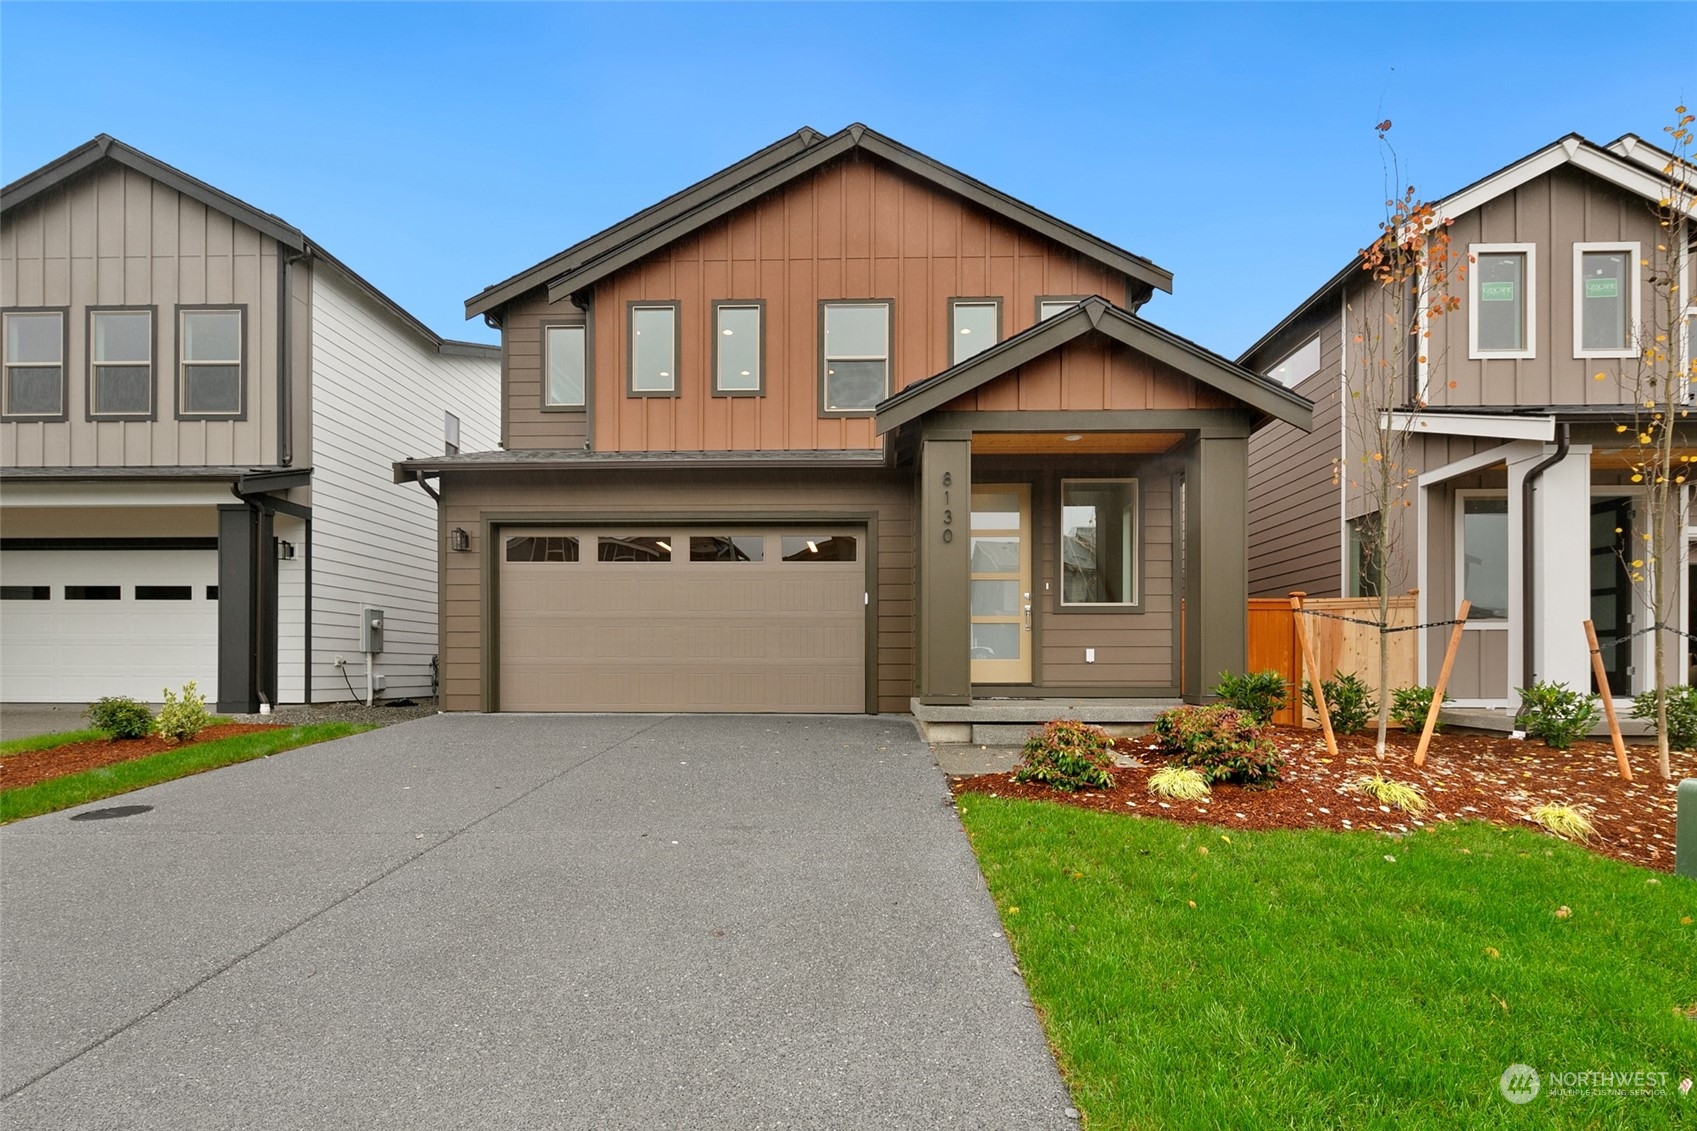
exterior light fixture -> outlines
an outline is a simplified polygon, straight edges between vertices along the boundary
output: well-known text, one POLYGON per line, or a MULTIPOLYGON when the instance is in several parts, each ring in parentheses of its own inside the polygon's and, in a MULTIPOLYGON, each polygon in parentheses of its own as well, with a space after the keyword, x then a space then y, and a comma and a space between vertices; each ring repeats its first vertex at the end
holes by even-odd
POLYGON ((295 560, 296 556, 296 548, 294 544, 285 540, 278 540, 277 545, 277 554, 278 560, 285 561, 295 560))
POLYGON ((450 549, 456 552, 464 552, 470 549, 470 535, 465 529, 456 527, 449 532, 449 543, 450 549))
POLYGON ((1067 434, 1062 437, 1065 442, 1079 442, 1082 438, 1082 434, 1067 434))

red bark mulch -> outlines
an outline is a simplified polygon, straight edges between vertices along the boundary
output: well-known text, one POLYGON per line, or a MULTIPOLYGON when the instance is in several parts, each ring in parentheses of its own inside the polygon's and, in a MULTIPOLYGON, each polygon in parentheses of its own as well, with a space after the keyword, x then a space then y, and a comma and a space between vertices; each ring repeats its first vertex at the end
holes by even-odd
POLYGON ((1147 791, 1147 777, 1167 761, 1152 737, 1120 739, 1118 751, 1142 764, 1117 768, 1114 789, 1067 794, 1036 783, 1016 784, 1011 772, 956 778, 950 783, 954 792, 980 792, 1006 797, 1055 801, 1108 812, 1258 830, 1322 828, 1340 830, 1373 830, 1400 835, 1437 821, 1474 819, 1535 828, 1528 811, 1545 802, 1585 807, 1598 832, 1587 847, 1598 853, 1665 872, 1673 869, 1677 782, 1697 775, 1697 753, 1673 752, 1671 782, 1656 773, 1654 747, 1628 747, 1635 782, 1621 780, 1611 745, 1584 740, 1565 751, 1497 735, 1445 734, 1435 737, 1423 768, 1412 765, 1417 735, 1392 732, 1384 761, 1374 759, 1372 733, 1339 737, 1339 757, 1330 759, 1320 732, 1279 725, 1269 732, 1285 760, 1278 782, 1268 790, 1216 783, 1211 798, 1199 803, 1163 800, 1147 791), (1382 805, 1353 784, 1375 774, 1418 787, 1429 807, 1416 817, 1382 805))
POLYGON ((277 725, 229 723, 203 729, 192 743, 174 746, 157 734, 138 739, 97 739, 67 744, 44 750, 14 754, 0 758, 0 789, 14 789, 108 765, 128 761, 173 749, 251 733, 281 729, 277 725))

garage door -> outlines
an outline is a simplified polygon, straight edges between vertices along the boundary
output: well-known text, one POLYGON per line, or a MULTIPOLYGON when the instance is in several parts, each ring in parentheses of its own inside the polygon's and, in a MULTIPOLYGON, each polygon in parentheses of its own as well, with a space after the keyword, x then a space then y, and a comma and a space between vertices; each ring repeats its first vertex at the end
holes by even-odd
POLYGON ((10 550, 0 553, 0 698, 7 702, 85 702, 111 695, 158 702, 165 687, 177 689, 192 678, 210 702, 217 694, 217 552, 213 550, 10 550))
POLYGON ((858 712, 865 711, 865 570, 863 532, 852 529, 505 529, 500 536, 499 700, 502 711, 858 712))

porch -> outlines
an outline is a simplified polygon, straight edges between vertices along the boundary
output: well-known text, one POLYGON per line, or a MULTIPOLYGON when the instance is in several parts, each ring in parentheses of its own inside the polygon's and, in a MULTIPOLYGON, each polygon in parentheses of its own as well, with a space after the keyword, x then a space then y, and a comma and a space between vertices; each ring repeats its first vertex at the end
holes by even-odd
POLYGON ((1179 697, 1126 698, 1060 697, 984 698, 965 705, 931 705, 916 697, 911 702, 911 712, 923 738, 933 744, 1021 745, 1033 730, 1058 717, 1094 724, 1117 736, 1145 732, 1159 713, 1184 703, 1179 697))

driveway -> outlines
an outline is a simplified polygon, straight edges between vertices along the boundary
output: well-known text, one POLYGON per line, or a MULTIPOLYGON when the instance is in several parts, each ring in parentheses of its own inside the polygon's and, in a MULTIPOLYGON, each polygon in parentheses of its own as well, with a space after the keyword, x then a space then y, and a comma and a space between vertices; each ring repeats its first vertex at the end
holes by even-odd
POLYGON ((149 813, 81 822, 60 813, 0 829, 0 1124, 33 1128, 1049 1128, 1071 1127, 1063 1089, 940 775, 907 721, 862 717, 582 716, 437 716, 175 782, 86 807, 149 804, 149 813))

